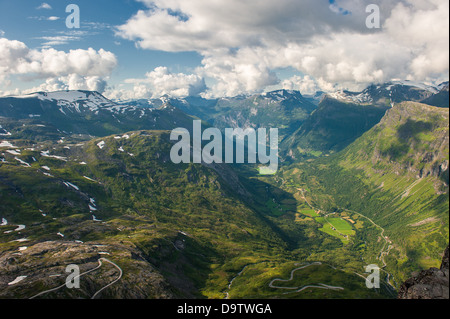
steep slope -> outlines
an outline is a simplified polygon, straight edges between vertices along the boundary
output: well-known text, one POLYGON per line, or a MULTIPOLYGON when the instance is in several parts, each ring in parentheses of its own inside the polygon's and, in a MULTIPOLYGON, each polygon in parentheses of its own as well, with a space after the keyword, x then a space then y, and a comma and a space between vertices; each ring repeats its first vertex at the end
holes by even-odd
POLYGON ((438 93, 434 94, 426 99, 421 102, 427 104, 434 106, 449 108, 449 84, 448 82, 441 84, 442 88, 438 93))
MULTIPOLYGON (((0 296, 27 298, 43 292, 38 298, 88 298, 93 296, 113 298, 233 297, 240 298, 362 298, 392 297, 392 286, 397 286, 414 271, 436 266, 442 250, 448 243, 448 110, 411 102, 397 104, 386 112, 387 107, 347 103, 326 97, 321 105, 301 127, 311 126, 302 137, 311 145, 310 153, 322 148, 325 152, 346 148, 338 154, 284 167, 274 176, 255 176, 254 167, 230 167, 226 165, 173 165, 169 157, 173 142, 169 141, 169 131, 142 131, 122 132, 129 126, 146 126, 156 111, 165 119, 155 123, 172 127, 175 114, 186 115, 170 105, 174 102, 163 99, 157 109, 142 105, 117 105, 82 91, 61 98, 60 93, 13 99, 17 108, 2 108, 5 116, 0 119, 0 296), (81 290, 46 291, 64 284, 65 268, 69 264, 80 264, 81 272, 93 270, 84 277, 81 290), (372 263, 380 265, 385 273, 382 291, 367 290, 362 273, 365 266, 372 263), (94 117, 120 133, 106 137, 107 129, 92 131, 94 117), (68 133, 59 121, 76 120, 84 116, 68 133), (143 109, 142 122, 133 122, 143 109)), ((269 119, 269 112, 280 111, 283 116, 272 119, 278 123, 300 123, 305 111, 297 108, 295 92, 277 91, 264 95, 236 98, 240 105, 224 100, 219 114, 252 126, 269 119), (232 112, 260 106, 255 123, 232 112), (290 108, 298 115, 293 122, 285 116, 290 108)), ((186 125, 192 125, 192 118, 186 117, 186 125)))
MULTIPOLYGON (((386 264, 386 269, 395 276, 398 283, 409 277, 410 272, 435 266, 440 262, 440 255, 448 244, 449 205, 448 181, 449 151, 449 110, 412 102, 404 102, 389 110, 380 123, 370 130, 341 152, 331 157, 318 159, 312 163, 297 164, 283 172, 284 178, 306 189, 311 201, 317 206, 328 212, 357 213, 369 218, 383 230, 383 235, 377 240, 383 247, 379 256, 374 262, 386 264)), ((369 248, 367 243, 363 247, 369 248)))
POLYGON ((2 143, 0 147, 0 259, 0 297, 30 297, 63 284, 64 270, 68 264, 79 264, 82 271, 93 269, 102 261, 99 272, 87 277, 81 290, 61 289, 54 293, 44 294, 42 298, 89 297, 117 278, 120 271, 101 257, 110 260, 122 269, 123 275, 118 284, 105 291, 102 296, 114 298, 129 297, 133 298, 210 297, 223 298, 229 277, 233 276, 237 268, 245 264, 271 259, 283 254, 286 245, 259 215, 247 207, 238 194, 239 181, 229 167, 209 168, 203 165, 176 165, 171 163, 169 156, 172 143, 169 139, 169 131, 136 131, 130 133, 105 137, 78 144, 43 142, 28 148, 20 139, 2 143), (14 283, 15 278, 23 278, 20 282, 14 283))
POLYGON ((398 295, 398 299, 449 299, 449 250, 448 246, 444 253, 440 269, 431 268, 417 274, 412 278, 408 279, 401 287, 398 295))
MULTIPOLYGON (((294 132, 316 107, 314 103, 316 97, 306 98, 298 91, 279 90, 271 92, 246 96, 239 96, 227 98, 213 99, 206 99, 199 97, 188 97, 181 99, 177 99, 166 96, 146 102, 153 107, 159 107, 165 103, 169 103, 186 113, 198 117, 207 122, 211 125, 220 129, 229 128, 278 128, 280 131, 280 136, 284 136, 294 132)), ((138 105, 144 105, 142 102, 138 105)))
POLYGON ((316 107, 316 106, 306 99, 297 91, 280 90, 246 97, 239 97, 227 99, 224 98, 219 100, 215 108, 217 112, 214 116, 214 126, 219 128, 236 127, 246 128, 250 127, 256 129, 261 127, 270 128, 278 128, 282 138, 296 130, 300 125, 316 107))
POLYGON ((343 149, 380 121, 386 110, 399 103, 409 101, 422 102, 426 104, 444 107, 448 102, 448 82, 436 87, 413 83, 408 81, 395 81, 381 84, 375 84, 371 85, 361 92, 339 91, 324 95, 317 110, 312 114, 292 136, 287 137, 282 146, 283 155, 288 158, 299 159, 305 157, 315 157, 330 154, 343 149))
POLYGON ((290 220, 281 215, 292 196, 276 186, 244 177, 226 165, 174 165, 169 157, 172 144, 167 131, 135 131, 124 134, 73 142, 69 139, 54 142, 47 140, 32 143, 18 139, 0 140, 0 297, 29 298, 220 298, 384 298, 390 295, 385 291, 371 291, 365 288, 364 280, 351 269, 338 268, 323 261, 308 260, 312 250, 335 250, 337 245, 318 233, 308 239, 309 229, 293 230, 290 220), (78 265, 83 276, 80 289, 68 289, 64 286, 67 265, 78 265), (280 278, 288 278, 293 269, 297 275, 290 285, 288 296, 285 288, 270 284, 280 278), (283 201, 283 206, 278 207, 278 201, 283 201))
POLYGON ((298 130, 284 141, 281 146, 284 154, 290 157, 299 159, 305 156, 317 156, 325 154, 329 154, 341 150, 350 144, 368 130, 378 123, 384 115, 387 108, 369 105, 360 105, 352 103, 343 102, 325 96, 318 108, 301 126, 298 130))
POLYGON ((174 98, 166 95, 156 99, 136 101, 131 101, 126 104, 137 105, 143 107, 159 108, 166 103, 168 103, 172 105, 186 113, 200 118, 204 120, 210 119, 214 116, 215 112, 215 107, 219 99, 206 99, 201 97, 195 96, 189 96, 185 98, 174 98))
POLYGON ((392 105, 406 101, 412 101, 419 102, 431 96, 439 91, 439 89, 435 87, 422 84, 419 84, 408 81, 394 81, 381 84, 375 84, 371 85, 361 92, 339 91, 328 95, 331 97, 341 101, 365 105, 394 106, 392 105))

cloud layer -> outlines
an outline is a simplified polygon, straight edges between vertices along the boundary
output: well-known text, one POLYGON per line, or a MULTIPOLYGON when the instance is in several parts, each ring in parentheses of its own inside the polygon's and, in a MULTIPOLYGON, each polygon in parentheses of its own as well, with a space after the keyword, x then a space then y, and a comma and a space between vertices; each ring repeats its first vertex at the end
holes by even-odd
MULTIPOLYGON (((254 93, 277 87, 300 90, 304 93, 313 93, 318 90, 331 91, 338 89, 359 90, 372 83, 400 79, 429 83, 448 80, 449 60, 449 0, 300 0, 226 0, 137 0, 145 5, 146 9, 136 12, 125 24, 115 27, 105 23, 85 23, 89 30, 116 30, 117 37, 135 42, 138 49, 174 52, 196 51, 202 58, 200 65, 188 74, 171 72, 170 66, 161 66, 147 72, 143 78, 126 79, 123 84, 109 89, 106 82, 119 63, 115 54, 103 49, 77 49, 66 52, 52 48, 59 45, 79 42, 89 31, 64 31, 33 38, 43 41, 41 49, 31 49, 25 43, 4 38, 5 34, 0 29, 0 85, 7 89, 12 79, 42 81, 34 90, 81 89, 104 91, 112 98, 151 98, 167 94, 172 96, 201 95, 207 97, 233 96, 244 93, 254 93), (369 29, 366 25, 367 16, 366 7, 374 3, 380 7, 381 29, 369 29), (283 75, 282 70, 288 70, 289 78, 283 75)), ((35 9, 52 9, 46 2, 35 9)), ((140 52, 131 51, 129 59, 140 52)))
POLYGON ((315 84, 317 89, 344 88, 357 89, 373 82, 382 82, 397 78, 419 81, 448 80, 449 32, 449 0, 403 0, 394 2, 386 0, 346 0, 325 2, 313 0, 247 1, 232 0, 224 1, 141 0, 149 9, 139 11, 123 25, 118 27, 117 36, 136 42, 137 46, 144 49, 168 51, 172 52, 195 51, 203 56, 202 66, 196 70, 196 75, 214 80, 212 86, 205 94, 209 96, 219 96, 261 91, 266 87, 276 84, 291 86, 296 82, 296 88, 315 84), (380 6, 382 29, 368 29, 365 22, 368 15, 366 8, 371 2, 380 6), (275 74, 275 70, 289 67, 309 77, 298 77, 282 84, 275 74))
POLYGON ((141 99, 158 98, 162 96, 167 95, 174 97, 179 97, 194 96, 198 95, 206 90, 206 86, 203 78, 197 75, 188 75, 181 73, 176 74, 169 71, 167 67, 159 67, 152 71, 145 74, 145 78, 139 79, 128 79, 124 82, 133 86, 132 90, 124 89, 114 89, 107 92, 108 97, 116 99, 121 99, 125 100, 134 99, 141 99))
POLYGON ((89 89, 104 90, 105 83, 103 78, 108 77, 117 65, 117 57, 112 53, 101 49, 97 51, 91 48, 85 50, 79 49, 66 52, 49 48, 38 50, 28 48, 23 42, 0 38, 0 83, 4 85, 7 84, 11 76, 18 76, 25 80, 31 80, 42 79, 46 81, 41 88, 78 89, 82 88, 89 89))

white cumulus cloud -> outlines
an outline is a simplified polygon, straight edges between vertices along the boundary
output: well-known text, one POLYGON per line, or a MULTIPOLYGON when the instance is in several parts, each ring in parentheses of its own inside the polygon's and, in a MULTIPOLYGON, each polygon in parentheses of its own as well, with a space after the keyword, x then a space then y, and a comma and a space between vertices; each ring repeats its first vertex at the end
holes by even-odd
POLYGON ((113 53, 101 49, 97 51, 91 48, 84 50, 83 49, 71 50, 68 52, 60 51, 50 48, 40 50, 30 49, 22 42, 4 38, 0 38, 0 81, 5 80, 12 75, 18 75, 24 78, 37 79, 45 79, 54 77, 67 76, 71 74, 76 74, 80 76, 98 76, 103 77, 109 75, 117 65, 117 58, 113 53))
POLYGON ((316 80, 307 75, 302 77, 303 76, 298 76, 296 75, 292 77, 287 79, 285 79, 282 83, 282 88, 288 90, 297 90, 306 95, 310 94, 310 95, 315 93, 321 89, 320 85, 318 84, 316 80))
POLYGON ((97 76, 90 76, 84 77, 77 74, 72 74, 62 77, 54 78, 50 78, 40 85, 31 89, 24 91, 24 93, 30 93, 40 91, 48 91, 48 92, 64 90, 81 90, 96 91, 102 93, 105 91, 107 84, 106 80, 101 77, 97 76))
POLYGON ((45 3, 43 3, 39 6, 35 9, 41 10, 39 9, 44 9, 51 10, 52 8, 52 6, 47 3, 43 2, 45 3))
POLYGON ((128 79, 124 82, 133 86, 133 90, 131 91, 117 89, 106 92, 106 95, 111 98, 120 99, 136 99, 155 98, 167 95, 174 97, 182 97, 200 95, 206 88, 203 78, 195 74, 173 73, 169 71, 167 67, 157 67, 152 71, 146 73, 145 78, 137 79, 128 79))
POLYGON ((448 80, 449 32, 449 0, 344 0, 328 2, 313 0, 206 1, 200 0, 139 0, 149 8, 139 11, 124 24, 118 27, 117 36, 134 41, 139 48, 174 52, 195 51, 203 56, 202 64, 196 71, 199 76, 212 80, 212 85, 204 94, 208 96, 234 95, 242 93, 256 92, 273 85, 296 86, 310 89, 315 85, 321 89, 339 88, 358 89, 374 82, 382 82, 397 78, 419 81, 448 80), (365 22, 367 17, 366 6, 373 3, 380 7, 382 29, 368 29, 365 22), (285 82, 277 78, 276 69, 288 67, 292 68, 309 77, 285 82))

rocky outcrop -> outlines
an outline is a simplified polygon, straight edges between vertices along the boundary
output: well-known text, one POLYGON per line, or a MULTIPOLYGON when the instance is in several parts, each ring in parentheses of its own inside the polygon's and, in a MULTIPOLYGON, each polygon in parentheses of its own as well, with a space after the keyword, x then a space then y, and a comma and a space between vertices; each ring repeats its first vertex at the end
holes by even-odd
POLYGON ((43 299, 88 299, 94 297, 98 299, 144 299, 148 298, 163 299, 170 299, 175 297, 170 286, 156 268, 143 258, 141 252, 132 245, 115 243, 89 243, 61 241, 47 241, 17 250, 11 250, 0 253, 0 299, 26 299, 30 298, 43 299), (75 265, 79 267, 80 273, 80 287, 76 289, 68 289, 64 284, 70 273, 65 270, 68 265, 75 265))
POLYGON ((416 276, 407 280, 400 288, 398 298, 401 299, 449 299, 449 249, 447 246, 440 269, 432 268, 421 272, 416 276))

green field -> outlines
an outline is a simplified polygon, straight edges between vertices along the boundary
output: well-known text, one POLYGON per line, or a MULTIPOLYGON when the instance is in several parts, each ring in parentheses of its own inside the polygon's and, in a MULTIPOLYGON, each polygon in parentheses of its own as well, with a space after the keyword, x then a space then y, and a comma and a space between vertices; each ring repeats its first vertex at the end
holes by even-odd
POLYGON ((299 211, 300 213, 309 217, 313 217, 314 218, 320 216, 315 210, 311 209, 303 209, 299 211))
POLYGON ((354 230, 353 230, 351 225, 348 222, 341 218, 327 218, 327 221, 342 234, 350 236, 355 234, 354 230))
POLYGON ((352 227, 348 222, 341 218, 335 218, 319 217, 314 220, 323 225, 323 227, 319 229, 321 231, 337 238, 338 238, 345 244, 349 243, 350 237, 355 235, 355 232, 352 227))

